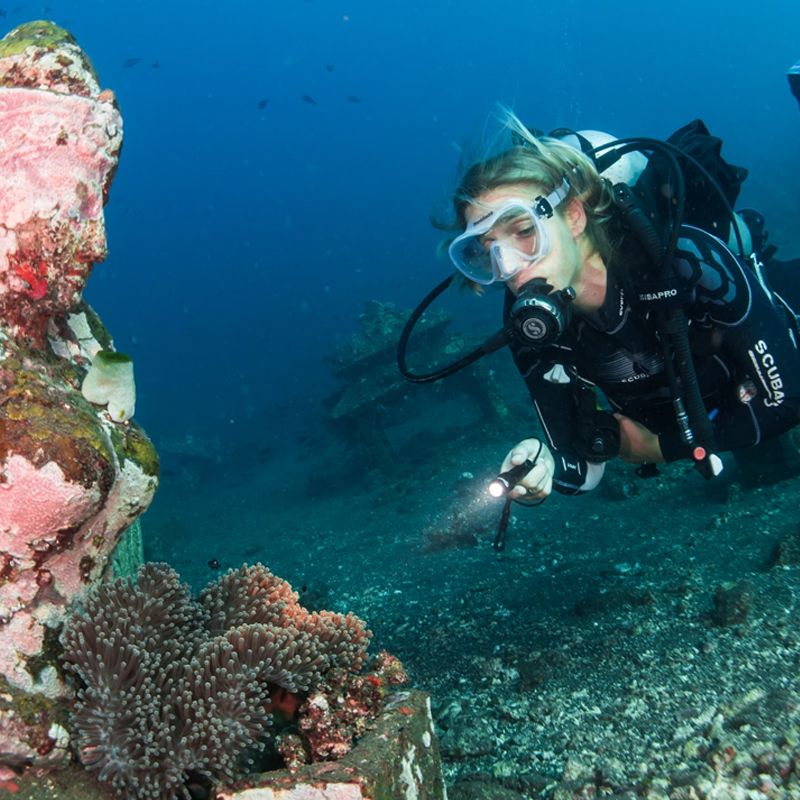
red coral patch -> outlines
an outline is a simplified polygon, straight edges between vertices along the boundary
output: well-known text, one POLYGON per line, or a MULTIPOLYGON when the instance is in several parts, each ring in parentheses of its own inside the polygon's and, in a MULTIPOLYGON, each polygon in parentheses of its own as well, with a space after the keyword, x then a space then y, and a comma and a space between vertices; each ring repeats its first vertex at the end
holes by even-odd
POLYGON ((42 260, 32 263, 28 261, 22 261, 15 264, 17 274, 19 278, 27 284, 29 288, 27 294, 33 300, 40 300, 47 294, 48 284, 46 278, 47 265, 45 261, 42 260))

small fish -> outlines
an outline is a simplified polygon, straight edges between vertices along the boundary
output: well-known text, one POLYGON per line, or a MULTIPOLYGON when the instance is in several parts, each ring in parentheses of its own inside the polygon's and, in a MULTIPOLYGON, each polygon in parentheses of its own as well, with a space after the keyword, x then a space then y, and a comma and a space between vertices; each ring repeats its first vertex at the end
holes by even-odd
POLYGON ((152 63, 152 68, 153 68, 157 69, 160 66, 158 61, 157 60, 152 63))
POLYGON ((52 9, 51 7, 45 6, 42 10, 43 14, 46 14, 53 10, 52 9))
POLYGON ((129 336, 131 344, 134 346, 138 346, 138 341, 135 335, 131 334, 129 336))
POLYGON ((352 95, 347 97, 347 100, 352 103, 357 103, 362 102, 361 98, 352 95))
POLYGON ((258 109, 261 110, 265 108, 269 102, 269 98, 265 98, 258 103, 258 109))
POLYGON ((127 60, 122 64, 123 68, 131 68, 136 66, 142 59, 141 57, 134 57, 136 58, 131 58, 127 60))
POLYGON ((307 95, 302 95, 302 100, 308 104, 317 105, 317 103, 311 96, 307 95))
POLYGON ((4 9, 0 8, 0 16, 2 17, 6 17, 6 12, 4 9))
POLYGON ((213 570, 218 570, 222 567, 220 563, 216 558, 212 558, 208 563, 209 568, 213 570))
POLYGON ((330 73, 334 71, 334 66, 329 63, 327 63, 326 66, 327 71, 330 73))

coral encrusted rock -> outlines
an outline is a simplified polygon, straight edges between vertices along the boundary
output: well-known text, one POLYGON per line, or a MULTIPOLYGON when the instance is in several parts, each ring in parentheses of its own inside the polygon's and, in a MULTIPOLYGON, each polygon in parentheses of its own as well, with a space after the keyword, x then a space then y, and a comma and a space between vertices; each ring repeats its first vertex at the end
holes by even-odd
POLYGON ((69 604, 102 578, 115 547, 125 530, 149 506, 158 485, 158 456, 144 432, 130 419, 122 423, 86 399, 79 390, 97 352, 113 350, 113 340, 81 295, 95 264, 107 256, 104 208, 122 144, 122 121, 114 93, 102 90, 90 61, 68 32, 47 21, 20 25, 0 41, 0 427, 0 759, 0 766, 60 766, 68 760, 64 701, 72 696, 58 665, 58 632, 69 604))

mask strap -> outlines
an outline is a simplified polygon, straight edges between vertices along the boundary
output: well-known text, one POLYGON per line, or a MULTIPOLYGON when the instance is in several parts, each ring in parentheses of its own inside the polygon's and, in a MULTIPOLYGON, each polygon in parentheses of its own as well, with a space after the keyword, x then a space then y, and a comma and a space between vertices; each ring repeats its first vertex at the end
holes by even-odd
POLYGON ((562 184, 546 197, 538 196, 534 202, 534 210, 537 216, 544 218, 549 218, 553 216, 554 208, 561 204, 568 194, 570 189, 570 185, 566 177, 563 177, 562 184))

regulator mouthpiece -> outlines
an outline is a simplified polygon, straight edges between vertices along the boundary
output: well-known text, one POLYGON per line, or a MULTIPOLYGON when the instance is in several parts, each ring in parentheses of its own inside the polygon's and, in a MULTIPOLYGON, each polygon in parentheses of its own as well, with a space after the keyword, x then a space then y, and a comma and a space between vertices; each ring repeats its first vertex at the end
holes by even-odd
POLYGON ((567 287, 559 291, 553 292, 553 287, 541 278, 536 278, 523 285, 520 289, 517 299, 510 311, 510 319, 512 327, 519 339, 530 347, 539 348, 546 347, 557 341, 563 334, 569 324, 571 313, 571 304, 577 295, 573 287, 567 287))

